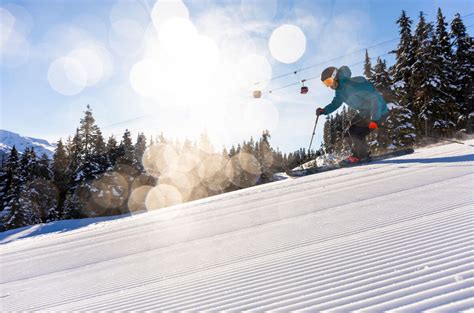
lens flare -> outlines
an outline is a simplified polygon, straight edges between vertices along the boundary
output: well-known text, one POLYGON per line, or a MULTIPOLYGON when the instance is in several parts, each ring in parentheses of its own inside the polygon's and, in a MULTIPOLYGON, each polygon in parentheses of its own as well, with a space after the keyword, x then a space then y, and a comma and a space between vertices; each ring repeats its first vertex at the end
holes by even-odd
POLYGON ((65 95, 70 96, 79 94, 86 86, 87 82, 87 73, 81 63, 74 59, 69 57, 62 57, 52 62, 48 71, 48 80, 52 88, 59 93, 65 95))
POLYGON ((144 4, 139 1, 119 0, 114 5, 111 10, 110 15, 110 23, 113 24, 117 21, 126 19, 134 21, 141 24, 143 28, 148 22, 150 17, 144 4))
POLYGON ((134 20, 128 19, 119 19, 121 20, 114 21, 111 28, 109 32, 109 43, 115 53, 121 56, 134 56, 141 52, 144 46, 144 42, 145 30, 139 23, 134 20))
POLYGON ((239 162, 242 169, 247 172, 254 175, 260 175, 261 173, 261 166, 259 162, 253 154, 242 152, 238 155, 239 162))
MULTIPOLYGON (((170 185, 163 184, 159 184, 148 192, 145 202, 146 207, 148 211, 160 209, 175 205, 182 203, 182 197, 180 192, 174 187, 170 185)), ((163 219, 170 219, 176 217, 179 213, 178 209, 174 210, 169 210, 164 214, 163 219)))
POLYGON ((192 192, 194 186, 192 185, 196 182, 189 180, 188 175, 181 173, 174 172, 169 174, 160 176, 159 180, 159 184, 164 185, 168 185, 173 187, 181 193, 182 202, 188 201, 192 192))
POLYGON ((270 64, 267 59, 263 56, 256 54, 250 54, 243 58, 238 64, 238 73, 237 82, 242 89, 253 91, 256 87, 255 83, 259 82, 258 86, 257 86, 260 90, 265 88, 268 84, 271 78, 272 74, 272 68, 270 64))
POLYGON ((147 148, 143 156, 142 163, 147 173, 157 178, 162 174, 164 174, 175 171, 178 167, 179 158, 178 154, 175 149, 171 146, 166 144, 156 144, 147 148))
POLYGON ((189 172, 196 168, 199 164, 200 163, 200 159, 198 154, 192 151, 183 151, 179 156, 179 161, 177 162, 177 166, 176 170, 184 173, 189 172))
POLYGON ((240 11, 241 14, 244 18, 252 20, 269 20, 273 19, 277 12, 278 2, 277 0, 241 0, 240 11))
POLYGON ((144 97, 152 97, 156 95, 156 78, 160 76, 160 69, 159 65, 155 60, 151 59, 143 59, 135 64, 132 68, 130 75, 130 82, 134 91, 140 95, 144 97))
POLYGON ((116 172, 110 172, 105 174, 100 178, 94 181, 91 195, 94 203, 104 209, 118 208, 125 202, 128 197, 128 184, 127 179, 120 174, 116 172))
POLYGON ((306 38, 304 34, 300 28, 294 25, 285 24, 281 26, 274 30, 270 38, 269 43, 270 52, 275 59, 283 63, 293 63, 300 59, 304 53, 306 49, 306 38))
POLYGON ((250 134, 260 133, 264 130, 274 131, 277 130, 279 121, 279 111, 272 102, 266 99, 254 99, 250 102, 247 102, 244 107, 244 120, 247 121, 247 129, 250 134))
POLYGON ((241 152, 230 159, 225 168, 225 173, 231 183, 236 186, 243 188, 248 187, 255 185, 260 177, 261 172, 261 168, 260 164, 256 158, 252 154, 241 152))
POLYGON ((189 19, 182 18, 178 17, 173 17, 164 23, 162 27, 159 32, 159 38, 160 42, 165 50, 168 54, 168 56, 177 59, 182 59, 188 54, 193 42, 197 36, 198 33, 196 28, 189 19))
MULTIPOLYGON (((98 53, 94 49, 88 48, 79 48, 72 51, 68 56, 68 57, 73 59, 80 63, 85 71, 87 76, 86 81, 86 86, 91 86, 99 82, 102 78, 104 74, 104 65, 102 60, 98 53)), ((76 79, 82 79, 82 77, 78 77, 78 75, 74 75, 70 78, 79 86, 82 82, 82 81, 76 79)))
POLYGON ((2 30, 2 32, 0 32, 0 47, 2 50, 5 48, 11 33, 14 29, 14 26, 16 21, 15 17, 11 14, 11 12, 1 7, 0 8, 0 27, 2 30))
POLYGON ((225 160, 222 156, 218 155, 212 155, 205 157, 201 162, 197 169, 198 178, 199 177, 202 179, 208 179, 212 177, 222 170, 226 164, 225 160))
POLYGON ((128 208, 130 212, 130 213, 134 214, 135 213, 146 211, 146 198, 149 192, 154 187, 150 186, 140 186, 140 187, 133 189, 133 190, 128 200, 128 208))
POLYGON ((147 175, 141 174, 139 175, 134 177, 131 185, 131 189, 133 190, 140 187, 145 186, 154 186, 156 183, 156 179, 153 177, 147 175))
POLYGON ((171 18, 175 17, 179 17, 187 19, 189 18, 189 12, 185 4, 180 0, 157 0, 154 5, 151 14, 151 19, 153 24, 157 30, 161 29, 163 23, 164 23, 171 18))
POLYGON ((216 174, 206 181, 206 183, 207 187, 211 190, 219 193, 224 191, 231 184, 231 180, 229 178, 223 170, 220 171, 216 173, 216 174))
POLYGON ((201 185, 196 186, 193 190, 190 200, 196 200, 208 197, 209 195, 208 190, 205 186, 200 184, 201 185))
POLYGON ((27 39, 27 36, 30 30, 29 20, 30 16, 24 8, 13 4, 8 4, 6 8, 0 7, 0 65, 10 68, 14 68, 23 65, 28 61, 30 54, 30 44, 27 39))

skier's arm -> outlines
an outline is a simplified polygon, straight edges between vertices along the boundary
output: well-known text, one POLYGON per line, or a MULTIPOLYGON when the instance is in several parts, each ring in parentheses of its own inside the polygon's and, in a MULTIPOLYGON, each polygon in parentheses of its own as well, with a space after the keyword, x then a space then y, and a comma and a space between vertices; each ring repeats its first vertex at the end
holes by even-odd
POLYGON ((332 101, 332 102, 325 107, 324 108, 324 114, 327 115, 333 112, 339 108, 342 104, 343 102, 340 95, 339 94, 337 90, 335 96, 332 101))

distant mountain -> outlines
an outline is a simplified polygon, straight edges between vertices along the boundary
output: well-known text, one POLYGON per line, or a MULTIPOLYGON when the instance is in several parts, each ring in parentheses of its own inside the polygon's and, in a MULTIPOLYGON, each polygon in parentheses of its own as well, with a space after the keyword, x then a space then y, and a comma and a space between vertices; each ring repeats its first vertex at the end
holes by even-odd
POLYGON ((51 158, 53 155, 55 147, 55 144, 52 144, 47 141, 43 139, 34 138, 30 137, 22 136, 16 133, 0 129, 0 161, 8 155, 14 145, 21 154, 27 147, 33 147, 37 155, 40 156, 44 153, 51 158))

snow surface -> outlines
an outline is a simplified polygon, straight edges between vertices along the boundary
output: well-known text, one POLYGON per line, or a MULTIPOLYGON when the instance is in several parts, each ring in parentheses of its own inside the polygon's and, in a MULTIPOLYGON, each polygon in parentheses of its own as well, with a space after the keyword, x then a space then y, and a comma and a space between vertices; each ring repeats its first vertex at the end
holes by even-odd
POLYGON ((473 252, 474 200, 474 140, 463 145, 453 144, 423 149, 410 155, 363 166, 341 169, 296 179, 288 179, 169 208, 65 230, 59 225, 73 221, 58 222, 52 233, 11 241, 0 246, 1 281, 0 298, 2 311, 42 310, 53 311, 207 310, 252 311, 275 310, 285 312, 292 310, 313 311, 330 310, 342 312, 357 310, 374 312, 389 311, 417 312, 423 310, 454 312, 474 308, 474 256, 473 252))

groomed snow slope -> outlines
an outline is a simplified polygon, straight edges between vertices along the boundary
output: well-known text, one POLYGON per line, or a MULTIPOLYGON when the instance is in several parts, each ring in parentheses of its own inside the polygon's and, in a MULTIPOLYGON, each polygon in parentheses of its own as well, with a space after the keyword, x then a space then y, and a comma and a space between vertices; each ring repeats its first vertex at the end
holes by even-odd
POLYGON ((23 310, 85 311, 112 310, 183 310, 278 311, 303 310, 310 311, 331 310, 344 312, 361 309, 373 312, 395 309, 407 312, 434 309, 438 311, 460 311, 474 307, 474 257, 473 253, 474 205, 474 140, 463 145, 455 144, 420 150, 414 154, 365 166, 343 169, 292 180, 285 180, 211 198, 177 207, 95 224, 74 230, 17 240, 1 246, 1 284, 0 297, 2 311, 23 310))

